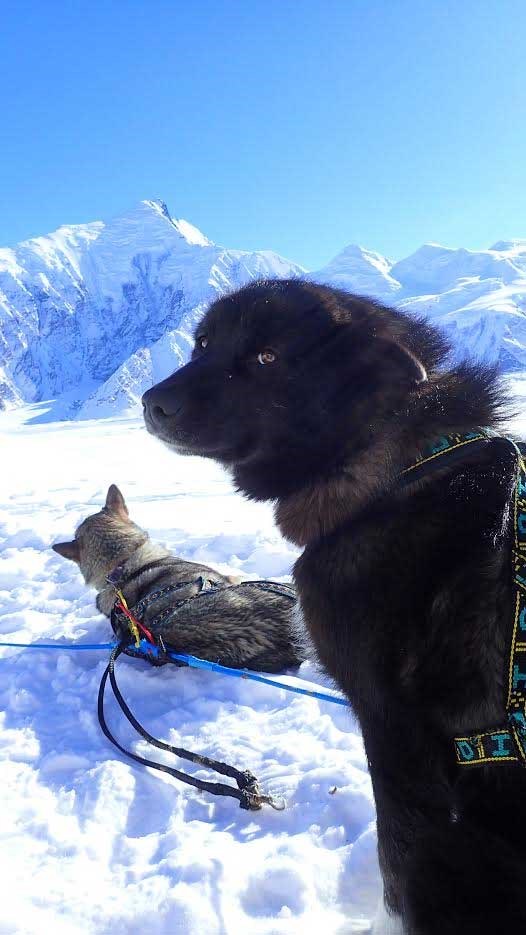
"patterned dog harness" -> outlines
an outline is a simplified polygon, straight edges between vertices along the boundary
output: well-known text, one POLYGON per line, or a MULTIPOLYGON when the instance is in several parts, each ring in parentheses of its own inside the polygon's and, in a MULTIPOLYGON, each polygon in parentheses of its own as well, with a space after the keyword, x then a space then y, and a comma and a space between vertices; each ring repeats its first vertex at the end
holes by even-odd
MULTIPOLYGON (((514 610, 508 669, 506 707, 507 725, 461 737, 455 737, 453 741, 458 765, 469 765, 515 761, 526 765, 526 444, 505 439, 515 452, 517 460, 517 476, 514 490, 512 522, 513 526, 512 562, 514 599, 514 610)), ((429 455, 422 458, 402 474, 401 484, 410 483, 427 474, 431 466, 438 468, 442 466, 436 463, 442 454, 454 454, 473 442, 487 441, 492 437, 484 433, 470 433, 465 435, 444 436, 433 447, 429 455)))
MULTIPOLYGON (((115 589, 116 597, 111 613, 111 624, 116 636, 127 641, 124 651, 127 655, 144 657, 153 665, 162 665, 169 662, 181 665, 174 660, 167 651, 170 641, 165 632, 173 626, 178 614, 183 608, 197 601, 231 591, 257 590, 285 597, 295 604, 297 597, 294 587, 285 583, 263 580, 251 580, 228 585, 203 576, 151 591, 131 608, 127 605, 119 583, 119 568, 106 580, 115 589), (173 601, 150 620, 147 628, 143 622, 145 612, 170 595, 173 595, 173 601), (192 586, 197 588, 197 592, 182 599, 177 599, 178 592, 192 586)), ((128 578, 126 583, 133 579, 128 578)), ((152 565, 144 567, 149 569, 152 565)))

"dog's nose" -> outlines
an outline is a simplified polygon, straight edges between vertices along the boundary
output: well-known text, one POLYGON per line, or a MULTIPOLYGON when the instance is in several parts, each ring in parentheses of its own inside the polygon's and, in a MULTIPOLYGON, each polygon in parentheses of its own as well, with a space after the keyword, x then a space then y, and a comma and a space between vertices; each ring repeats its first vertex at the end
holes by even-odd
POLYGON ((144 417, 155 425, 161 425, 167 419, 176 415, 180 408, 175 399, 175 394, 162 389, 158 386, 154 386, 145 393, 142 398, 142 403, 144 411, 144 417))
POLYGON ((144 416, 146 420, 154 425, 159 425, 166 419, 167 414, 156 398, 155 393, 150 390, 142 396, 142 401, 144 412, 144 416))

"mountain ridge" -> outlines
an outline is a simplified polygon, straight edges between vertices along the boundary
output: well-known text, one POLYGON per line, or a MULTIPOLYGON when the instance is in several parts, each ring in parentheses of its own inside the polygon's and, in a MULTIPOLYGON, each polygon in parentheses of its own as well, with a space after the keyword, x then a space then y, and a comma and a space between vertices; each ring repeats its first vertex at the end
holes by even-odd
POLYGON ((444 247, 431 241, 396 263, 370 249, 350 243, 322 268, 312 272, 270 250, 252 251, 232 250, 212 242, 190 222, 172 217, 164 201, 147 199, 117 218, 80 225, 63 225, 49 235, 28 239, 13 247, 0 249, 0 407, 54 399, 48 418, 91 418, 134 409, 144 389, 186 361, 191 347, 193 327, 210 301, 254 278, 304 277, 344 288, 428 317, 452 339, 458 357, 471 356, 500 365, 505 370, 526 370, 526 239, 503 240, 483 251, 444 247))

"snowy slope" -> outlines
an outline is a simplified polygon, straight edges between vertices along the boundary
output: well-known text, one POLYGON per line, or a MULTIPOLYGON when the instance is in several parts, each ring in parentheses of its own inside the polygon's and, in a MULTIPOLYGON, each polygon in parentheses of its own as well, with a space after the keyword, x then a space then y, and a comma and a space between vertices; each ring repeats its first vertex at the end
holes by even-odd
POLYGON ((52 234, 21 243, 16 248, 0 250, 0 408, 51 398, 56 401, 43 419, 92 418, 133 411, 145 387, 169 374, 188 357, 193 326, 212 299, 254 278, 304 276, 378 299, 428 317, 451 337, 458 357, 473 356, 499 365, 508 372, 526 368, 526 240, 501 241, 488 250, 473 251, 426 244, 409 257, 394 263, 372 251, 350 244, 325 267, 312 273, 268 250, 250 253, 216 246, 187 221, 173 219, 163 202, 145 201, 127 213, 110 221, 63 227, 52 234))
MULTIPOLYGON (((0 828, 0 875, 7 895, 0 904, 0 930, 7 935, 31 935, 48 930, 56 935, 137 935, 144 931, 164 935, 299 935, 320 926, 327 935, 369 931, 367 920, 374 914, 379 890, 372 793, 361 741, 348 709, 238 679, 172 667, 154 669, 136 660, 119 660, 119 682, 136 715, 155 735, 254 771, 266 789, 286 796, 286 811, 243 812, 233 800, 211 798, 168 777, 128 763, 102 736, 96 719, 96 696, 107 653, 0 650, 0 782, 3 804, 0 828)), ((4 415, 0 428, 4 484, 0 504, 0 641, 107 641, 112 633, 75 566, 51 552, 50 543, 70 536, 81 519, 101 507, 109 482, 119 482, 127 497, 132 517, 179 554, 243 576, 287 578, 297 553, 276 532, 269 506, 243 501, 217 467, 205 460, 177 458, 153 440, 137 420, 28 425, 21 422, 29 414, 22 410, 4 415)), ((120 737, 142 753, 146 751, 109 705, 109 721, 120 737)), ((299 673, 313 682, 325 681, 307 662, 299 673)))
MULTIPOLYGON (((96 694, 107 655, 0 648, 0 783, 3 805, 0 827, 0 872, 6 896, 0 903, 0 931, 6 935, 32 935, 43 931, 61 935, 138 935, 146 930, 154 935, 303 935, 318 928, 328 935, 369 932, 380 889, 372 793, 359 733, 347 709, 250 682, 198 671, 153 668, 126 658, 119 667, 120 686, 138 717, 156 736, 253 770, 268 791, 286 796, 287 810, 247 813, 231 800, 212 799, 168 777, 128 763, 102 736, 96 720, 96 694)), ((52 552, 50 543, 70 536, 80 520, 100 507, 110 482, 120 483, 134 518, 176 553, 246 577, 287 578, 297 553, 277 534, 269 506, 242 500, 216 465, 201 459, 175 457, 147 435, 137 419, 34 425, 35 408, 5 414, 0 425, 4 480, 0 502, 0 641, 107 641, 112 633, 75 567, 52 552)), ((109 725, 140 753, 147 754, 110 706, 109 725)), ((312 682, 326 683, 310 662, 298 674, 312 682)), ((526 375, 514 383, 521 410, 526 399, 526 375)), ((374 935, 392 932, 381 925, 374 935)))
MULTIPOLYGON (((52 234, 21 243, 15 249, 0 249, 0 396, 5 404, 21 398, 29 402, 64 396, 63 417, 71 416, 89 399, 88 411, 115 394, 115 384, 95 393, 132 356, 138 354, 140 359, 130 363, 130 387, 136 384, 133 375, 141 372, 146 351, 169 332, 189 333, 196 310, 223 292, 237 287, 249 279, 264 276, 297 276, 303 269, 269 251, 251 253, 217 247, 188 222, 173 220, 163 202, 143 201, 131 212, 106 222, 62 227, 52 234)), ((179 350, 170 362, 167 373, 181 360, 179 350)), ((183 336, 180 348, 186 350, 188 342, 183 336)))
POLYGON ((467 356, 493 363, 499 363, 504 371, 520 371, 526 368, 526 239, 497 243, 487 251, 470 251, 463 248, 454 249, 431 243, 423 246, 409 257, 394 264, 377 254, 355 247, 348 247, 326 267, 312 274, 312 278, 367 295, 427 317, 448 335, 454 346, 458 358, 467 356))
POLYGON ((526 369, 526 240, 496 243, 490 250, 476 252, 463 249, 448 249, 435 244, 427 244, 410 257, 391 266, 391 275, 400 281, 403 292, 398 295, 397 302, 401 307, 423 314, 444 330, 457 350, 457 356, 467 355, 492 363, 499 362, 506 372, 526 369))
POLYGON ((356 245, 349 245, 322 269, 312 273, 309 277, 316 281, 326 283, 348 291, 360 294, 382 298, 392 304, 396 301, 396 295, 401 289, 401 285, 390 273, 391 264, 388 260, 379 254, 365 249, 356 245))

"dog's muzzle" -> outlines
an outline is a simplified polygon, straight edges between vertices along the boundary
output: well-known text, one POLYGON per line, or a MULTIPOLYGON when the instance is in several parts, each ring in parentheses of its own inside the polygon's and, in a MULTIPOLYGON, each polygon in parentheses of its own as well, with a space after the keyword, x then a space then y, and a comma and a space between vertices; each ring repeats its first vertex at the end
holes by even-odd
POLYGON ((150 432, 163 438, 169 437, 171 428, 173 430, 174 423, 181 407, 176 402, 172 394, 156 386, 154 386, 143 395, 142 402, 144 413, 144 419, 147 427, 150 432))

